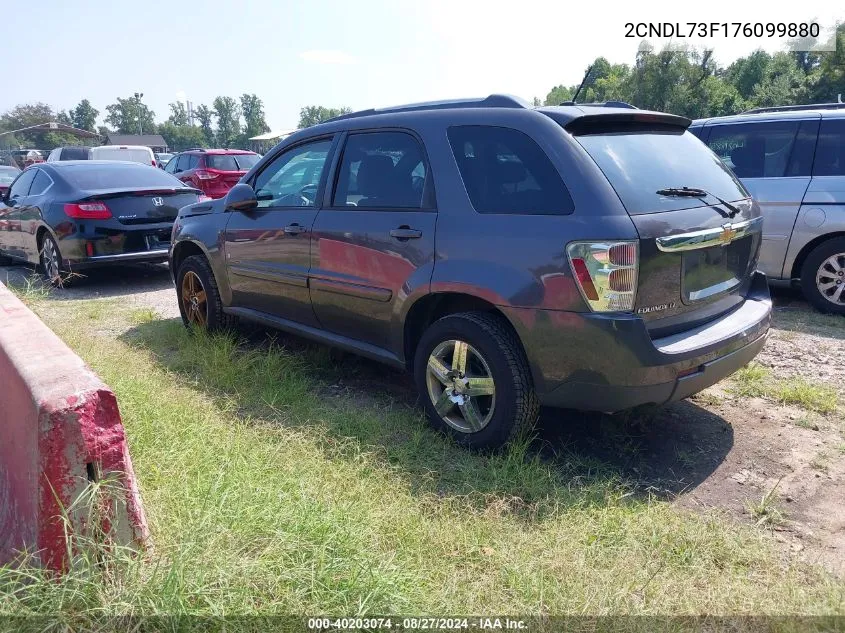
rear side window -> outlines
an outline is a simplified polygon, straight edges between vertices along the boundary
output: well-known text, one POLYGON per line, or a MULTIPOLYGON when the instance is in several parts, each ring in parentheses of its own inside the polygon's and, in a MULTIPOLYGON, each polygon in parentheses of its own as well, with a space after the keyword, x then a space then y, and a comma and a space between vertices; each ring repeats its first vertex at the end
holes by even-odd
POLYGON ((826 119, 821 122, 820 130, 813 168, 813 176, 845 176, 845 119, 826 119))
POLYGON ((478 213, 525 214, 570 214, 574 209, 573 203, 560 175, 539 145, 527 135, 514 129, 490 126, 455 126, 448 129, 448 138, 465 187, 473 207, 478 213))
POLYGON ((657 194, 660 189, 686 187, 702 189, 727 201, 745 199, 748 195, 742 185, 719 158, 691 133, 682 128, 671 126, 662 126, 654 129, 642 128, 627 130, 623 127, 615 127, 613 131, 576 135, 576 139, 590 154, 616 191, 629 214, 641 214, 697 207, 716 202, 705 198, 670 197, 657 194))
POLYGON ((818 122, 810 121, 782 121, 772 122, 714 126, 708 140, 708 145, 739 178, 772 178, 790 176, 809 176, 812 162, 812 149, 815 139, 813 127, 818 122))
POLYGON ((37 172, 30 188, 29 195, 40 195, 46 191, 52 183, 52 181, 40 168, 37 172))
POLYGON ((341 160, 333 202, 334 207, 354 206, 366 208, 422 208, 426 176, 426 164, 422 148, 414 136, 401 132, 375 132, 371 133, 352 134, 348 137, 341 160))

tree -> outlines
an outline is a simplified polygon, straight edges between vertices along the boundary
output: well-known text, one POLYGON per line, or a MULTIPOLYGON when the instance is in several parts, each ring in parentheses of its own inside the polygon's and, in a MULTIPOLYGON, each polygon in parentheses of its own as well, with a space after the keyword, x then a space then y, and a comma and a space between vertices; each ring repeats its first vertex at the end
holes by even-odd
POLYGON ((79 129, 87 130, 92 132, 96 130, 96 120, 99 115, 99 111, 92 106, 88 99, 83 99, 75 108, 70 111, 69 115, 72 125, 79 129))
POLYGON ((194 114, 198 121, 207 145, 210 146, 215 143, 215 137, 212 122, 213 112, 208 106, 201 104, 194 110, 194 114))
POLYGON ((241 110, 244 119, 245 127, 244 134, 248 138, 262 134, 271 130, 267 123, 266 123, 262 100, 257 95, 244 93, 240 98, 241 110))
POLYGON ((306 106, 301 109, 300 114, 300 120, 298 126, 300 130, 320 123, 337 116, 349 113, 352 111, 350 107, 332 108, 327 108, 323 106, 306 106))
POLYGON ((107 115, 104 121, 119 133, 126 134, 137 134, 145 129, 149 132, 155 129, 154 112, 139 99, 132 96, 126 98, 117 98, 117 102, 106 107, 107 115))
POLYGON ((214 114, 217 119, 217 132, 216 134, 217 142, 225 148, 235 143, 240 132, 240 109, 238 103, 234 98, 226 96, 217 96, 213 102, 214 114))
POLYGON ((184 126, 189 124, 187 110, 184 103, 180 102, 170 103, 169 107, 171 111, 171 115, 168 119, 168 121, 176 126, 184 126))
POLYGON ((199 127, 188 125, 177 125, 173 121, 169 120, 158 127, 158 132, 165 140, 169 148, 174 151, 183 151, 190 148, 197 147, 208 147, 208 143, 202 129, 199 127))

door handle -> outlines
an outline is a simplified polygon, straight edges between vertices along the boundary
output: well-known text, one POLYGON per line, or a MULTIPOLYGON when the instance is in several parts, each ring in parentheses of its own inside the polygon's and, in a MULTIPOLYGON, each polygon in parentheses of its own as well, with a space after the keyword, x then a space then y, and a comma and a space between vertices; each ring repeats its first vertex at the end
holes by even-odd
POLYGON ((307 228, 297 223, 293 223, 284 227, 284 232, 289 235, 297 235, 306 232, 307 228))
POLYGON ((417 239, 422 237, 422 231, 411 228, 407 226, 402 226, 390 231, 390 236, 399 240, 417 239))

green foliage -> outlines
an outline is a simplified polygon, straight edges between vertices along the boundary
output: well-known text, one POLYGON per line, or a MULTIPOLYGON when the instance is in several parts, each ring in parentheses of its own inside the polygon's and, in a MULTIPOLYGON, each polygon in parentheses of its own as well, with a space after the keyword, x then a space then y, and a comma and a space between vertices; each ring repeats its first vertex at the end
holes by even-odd
POLYGON ((194 115, 198 122, 206 143, 210 146, 215 143, 215 136, 212 122, 213 112, 206 104, 200 104, 194 111, 194 115))
POLYGON ((96 120, 99 115, 99 111, 92 106, 88 99, 83 99, 69 114, 70 124, 79 129, 91 131, 96 131, 96 120))
POLYGON ((300 120, 298 126, 300 130, 320 123, 337 116, 352 112, 351 108, 346 107, 336 108, 327 108, 323 106, 306 106, 301 109, 300 114, 300 120))
POLYGON ((187 110, 184 103, 180 102, 170 103, 169 106, 172 115, 168 118, 168 122, 176 126, 184 126, 189 124, 187 110))
POLYGON ((171 120, 168 121, 158 126, 158 132, 165 140, 169 148, 173 151, 183 151, 190 148, 197 147, 208 147, 209 145, 205 137, 203 130, 199 127, 188 125, 177 125, 171 120))
POLYGON ((106 106, 107 115, 104 121, 119 133, 126 134, 136 134, 141 133, 145 130, 149 133, 155 130, 154 112, 143 103, 140 98, 136 99, 134 95, 124 99, 118 97, 116 103, 106 106))
POLYGON ((238 103, 234 98, 226 96, 217 96, 213 102, 213 110, 214 114, 217 119, 217 131, 216 136, 218 144, 224 147, 230 147, 236 142, 241 130, 240 117, 240 107, 238 103))
POLYGON ((255 94, 245 94, 240 97, 240 104, 245 124, 244 135, 248 138, 262 134, 270 131, 270 126, 266 123, 262 100, 255 94))
MULTIPOLYGON (((694 118, 729 115, 754 107, 825 102, 835 102, 840 93, 845 94, 845 23, 836 30, 837 47, 835 52, 780 52, 772 54, 759 50, 735 61, 725 68, 718 65, 711 50, 660 51, 642 50, 637 54, 634 65, 611 64, 600 56, 593 63, 577 101, 581 103, 621 100, 641 108, 665 111, 694 118)), ((572 98, 579 84, 554 86, 545 97, 545 105, 557 105, 572 98)))

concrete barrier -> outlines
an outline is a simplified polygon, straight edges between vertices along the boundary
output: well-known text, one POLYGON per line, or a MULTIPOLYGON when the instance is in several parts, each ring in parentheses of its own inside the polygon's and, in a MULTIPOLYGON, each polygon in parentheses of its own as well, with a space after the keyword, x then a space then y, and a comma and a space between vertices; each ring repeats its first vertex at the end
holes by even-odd
POLYGON ((115 395, 44 323, 0 282, 0 564, 11 563, 23 552, 33 553, 42 566, 59 571, 66 569, 77 536, 104 539, 110 543, 147 547, 149 535, 115 395), (82 503, 91 481, 101 481, 95 504, 82 503))

